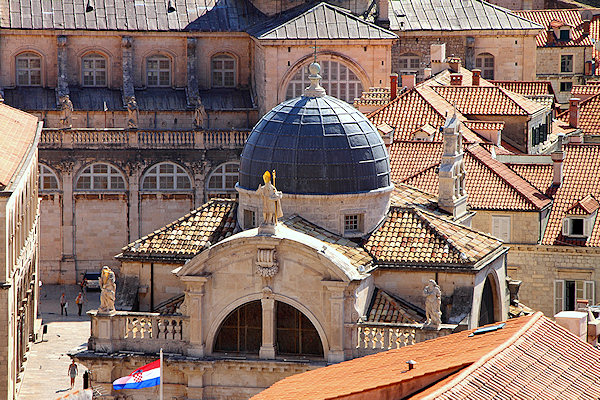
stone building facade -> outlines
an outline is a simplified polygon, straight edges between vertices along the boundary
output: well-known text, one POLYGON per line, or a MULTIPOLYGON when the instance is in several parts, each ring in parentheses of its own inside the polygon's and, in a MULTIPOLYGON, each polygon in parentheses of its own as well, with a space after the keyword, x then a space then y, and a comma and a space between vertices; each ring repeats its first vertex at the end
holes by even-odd
POLYGON ((0 397, 14 400, 24 367, 25 355, 36 334, 35 330, 38 307, 39 283, 39 260, 40 211, 38 195, 38 142, 42 127, 37 118, 0 103, 0 153, 2 157, 0 164, 0 240, 0 280, 1 284, 0 297, 1 310, 0 315, 0 397))

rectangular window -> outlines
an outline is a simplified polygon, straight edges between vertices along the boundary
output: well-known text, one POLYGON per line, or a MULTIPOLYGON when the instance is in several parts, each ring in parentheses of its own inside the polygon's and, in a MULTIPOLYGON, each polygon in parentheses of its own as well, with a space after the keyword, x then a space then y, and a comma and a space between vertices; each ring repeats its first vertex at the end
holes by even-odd
POLYGON ((561 55, 561 72, 565 73, 572 72, 573 72, 573 56, 571 55, 561 55))
POLYGON ((560 82, 560 91, 563 92, 570 92, 572 88, 573 85, 572 82, 560 82))
POLYGON ((577 308, 577 302, 580 300, 587 300, 588 305, 595 305, 595 281, 575 280, 555 280, 554 285, 554 308, 555 314, 561 311, 575 311, 577 308))
POLYGON ((559 35, 559 40, 564 41, 569 41, 570 39, 570 30, 568 29, 561 29, 559 35))
POLYGON ((510 232, 511 228, 511 216, 492 216, 492 235, 498 238, 504 242, 510 242, 511 238, 510 232))
POLYGON ((244 225, 244 229, 251 229, 255 227, 256 227, 256 215, 254 211, 252 210, 245 209, 244 212, 244 222, 243 220, 244 225))
POLYGON ((582 218, 571 218, 570 221, 570 236, 583 236, 585 232, 584 231, 584 219, 582 218))
POLYGON ((344 218, 344 231, 347 232, 356 232, 360 230, 359 222, 360 216, 357 214, 354 214, 350 215, 345 215, 344 218))

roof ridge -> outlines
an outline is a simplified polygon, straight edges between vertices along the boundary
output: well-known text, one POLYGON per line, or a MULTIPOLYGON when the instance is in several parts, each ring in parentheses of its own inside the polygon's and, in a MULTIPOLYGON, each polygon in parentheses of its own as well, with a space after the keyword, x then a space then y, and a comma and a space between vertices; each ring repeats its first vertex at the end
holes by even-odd
POLYGON ((477 160, 489 168, 494 174, 500 178, 512 188, 523 198, 533 206, 539 209, 544 207, 539 206, 528 196, 524 193, 509 180, 504 172, 508 171, 508 172, 513 174, 527 184, 530 188, 539 193, 549 201, 551 200, 543 193, 529 182, 523 178, 508 166, 505 164, 495 159, 482 147, 476 143, 467 147, 467 152, 477 160), (489 159, 484 160, 480 151, 481 149, 489 159), (501 171, 496 167, 505 168, 505 171, 501 171), (495 163, 497 165, 489 165, 495 163))
POLYGON ((418 171, 399 182, 402 183, 403 183, 416 177, 426 172, 432 168, 435 167, 439 166, 441 163, 441 161, 437 162, 435 162, 431 165, 418 171))
POLYGON ((402 93, 395 98, 395 99, 391 100, 386 104, 366 115, 366 118, 369 119, 375 115, 377 113, 388 107, 390 107, 395 103, 399 102, 400 99, 406 96, 410 93, 412 93, 415 89, 416 87, 412 89, 402 93))
POLYGON ((545 108, 540 104, 533 101, 518 93, 511 91, 500 86, 496 87, 507 96, 520 108, 525 112, 529 114, 529 111, 522 106, 519 101, 523 101, 526 103, 530 103, 529 105, 538 107, 536 111, 538 111, 542 108, 545 108), (517 99, 513 98, 517 96, 517 99))
MULTIPOLYGON (((526 322, 523 326, 506 341, 458 373, 455 377, 432 393, 421 399, 422 400, 430 400, 434 399, 458 384, 468 376, 493 358, 507 349, 532 328, 536 329, 539 328, 539 321, 546 322, 546 319, 541 319, 544 317, 542 312, 538 311, 532 315, 530 320, 526 322)), ((523 319, 528 317, 519 317, 523 319)))
MULTIPOLYGON (((586 99, 579 102, 580 112, 581 110, 581 106, 585 105, 593 99, 596 100, 596 98, 600 98, 600 92, 591 96, 586 99)), ((569 114, 569 109, 567 109, 556 116, 556 119, 558 119, 564 116, 569 114)), ((585 86, 587 85, 582 85, 585 86)))

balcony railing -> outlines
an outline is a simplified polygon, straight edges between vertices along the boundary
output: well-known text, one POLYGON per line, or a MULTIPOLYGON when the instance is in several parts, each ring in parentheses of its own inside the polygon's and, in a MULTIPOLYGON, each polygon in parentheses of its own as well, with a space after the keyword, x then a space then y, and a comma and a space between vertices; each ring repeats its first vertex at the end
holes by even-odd
POLYGON ((209 130, 197 131, 148 131, 113 129, 100 130, 88 129, 63 130, 51 129, 44 129, 41 135, 39 147, 43 149, 62 148, 104 148, 108 147, 119 148, 180 148, 201 149, 242 148, 251 132, 242 130, 220 131, 209 130))

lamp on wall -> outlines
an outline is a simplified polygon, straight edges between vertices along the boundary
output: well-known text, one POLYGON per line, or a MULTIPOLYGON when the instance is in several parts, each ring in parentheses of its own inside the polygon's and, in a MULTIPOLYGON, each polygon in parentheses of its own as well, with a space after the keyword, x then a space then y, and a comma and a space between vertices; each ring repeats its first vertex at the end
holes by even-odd
POLYGON ((173 5, 172 1, 170 0, 168 2, 167 12, 170 13, 175 12, 176 10, 173 5))
POLYGON ((93 0, 88 0, 85 11, 86 13, 91 12, 94 10, 94 5, 93 0))

